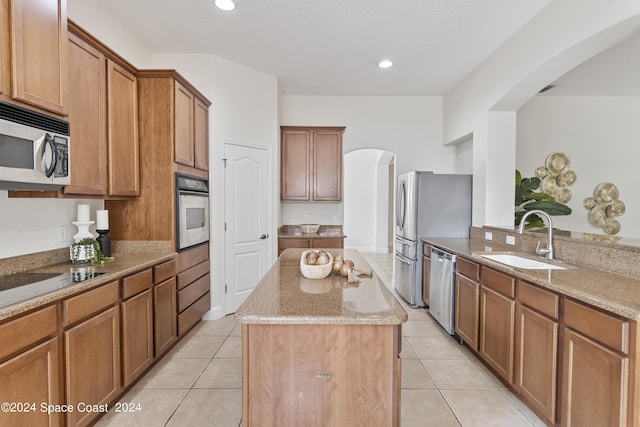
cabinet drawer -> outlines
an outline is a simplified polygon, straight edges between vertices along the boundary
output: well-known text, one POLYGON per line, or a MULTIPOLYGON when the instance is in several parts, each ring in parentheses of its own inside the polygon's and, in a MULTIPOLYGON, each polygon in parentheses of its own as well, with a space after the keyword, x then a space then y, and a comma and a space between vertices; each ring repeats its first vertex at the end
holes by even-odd
POLYGON ((0 342, 2 342, 2 346, 0 346, 0 360, 17 352, 35 344, 44 338, 55 335, 57 327, 57 312, 55 304, 45 308, 0 325, 0 342))
POLYGON ((123 300, 135 295, 147 289, 150 289, 153 285, 153 276, 152 269, 148 269, 138 273, 128 276, 122 279, 123 300))
POLYGON ((457 272, 469 278, 474 281, 478 282, 480 278, 480 266, 476 263, 468 260, 464 258, 458 257, 457 259, 456 268, 457 272))
POLYGON ((118 285, 119 281, 114 281, 110 283, 63 301, 63 326, 68 326, 99 312, 103 309, 118 302, 119 292, 118 285))
POLYGON ((187 309, 178 316, 178 335, 181 336, 185 334, 193 325, 195 325, 210 308, 210 294, 206 293, 187 309))
POLYGON ((483 266, 481 269, 481 276, 480 281, 481 285, 494 290, 514 299, 515 297, 515 278, 504 274, 492 269, 483 266))
POLYGON ((207 260, 197 265, 182 273, 178 274, 177 279, 177 289, 181 289, 185 287, 204 275, 208 273, 210 269, 209 261, 207 260))
POLYGON ((625 353, 629 353, 629 321, 598 310, 565 298, 564 311, 564 317, 565 325, 615 350, 625 353))
POLYGON ((181 312, 198 299, 205 293, 209 292, 210 286, 210 277, 208 273, 206 275, 200 278, 188 286, 178 291, 178 312, 181 312))
POLYGON ((170 278, 176 275, 176 263, 175 258, 171 260, 163 263, 153 267, 153 283, 157 284, 161 283, 170 278))
POLYGON ((517 299, 523 304, 531 308, 556 320, 559 318, 559 295, 542 289, 534 285, 518 280, 517 283, 517 299))
POLYGON ((178 258, 178 272, 183 272, 192 267, 204 261, 209 259, 209 244, 204 244, 188 250, 179 253, 178 258))

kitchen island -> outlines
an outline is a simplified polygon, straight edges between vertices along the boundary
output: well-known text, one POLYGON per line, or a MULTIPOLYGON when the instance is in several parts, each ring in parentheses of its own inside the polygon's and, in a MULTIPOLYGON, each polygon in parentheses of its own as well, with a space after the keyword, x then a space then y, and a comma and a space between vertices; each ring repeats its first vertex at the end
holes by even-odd
MULTIPOLYGON (((401 326, 407 319, 407 314, 376 274, 361 277, 361 283, 348 283, 347 278, 334 273, 323 279, 308 279, 302 276, 299 267, 302 249, 286 249, 235 314, 242 327, 243 391, 243 426, 400 426, 400 397, 401 363, 400 357, 401 326)), ((333 256, 340 255, 352 260, 357 267, 369 267, 356 250, 328 249, 333 256)))

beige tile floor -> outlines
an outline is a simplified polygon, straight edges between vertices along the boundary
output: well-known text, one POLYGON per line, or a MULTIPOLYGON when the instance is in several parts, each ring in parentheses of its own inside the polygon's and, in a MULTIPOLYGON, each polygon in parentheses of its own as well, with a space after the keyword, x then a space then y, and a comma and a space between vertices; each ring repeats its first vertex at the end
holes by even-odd
MULTIPOLYGON (((155 426, 182 427, 241 427, 241 330, 232 314, 219 320, 201 322, 162 360, 135 385, 119 402, 139 403, 140 411, 115 413, 114 408, 95 425, 102 427, 155 426)), ((411 309, 405 305, 410 320, 403 326, 401 417, 403 427, 440 427, 545 426, 542 422, 529 410, 476 359, 474 355, 446 334, 432 319, 425 309, 411 309)), ((365 257, 378 276, 390 287, 393 263, 391 254, 365 253, 365 257)))

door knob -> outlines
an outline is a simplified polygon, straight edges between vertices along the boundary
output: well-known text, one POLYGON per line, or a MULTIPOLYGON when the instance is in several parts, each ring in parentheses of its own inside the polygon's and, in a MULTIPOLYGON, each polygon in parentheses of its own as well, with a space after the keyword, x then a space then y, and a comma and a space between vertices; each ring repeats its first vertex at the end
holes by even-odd
POLYGON ((261 240, 267 239, 270 236, 267 234, 262 234, 260 237, 261 240))

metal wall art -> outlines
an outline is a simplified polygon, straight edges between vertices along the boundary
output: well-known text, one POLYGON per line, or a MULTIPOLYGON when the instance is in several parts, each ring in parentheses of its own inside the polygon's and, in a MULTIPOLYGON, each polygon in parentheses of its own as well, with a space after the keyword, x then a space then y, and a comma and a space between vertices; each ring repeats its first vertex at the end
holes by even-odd
POLYGON ((612 183, 605 182, 598 185, 594 190, 593 197, 589 197, 584 200, 584 207, 589 210, 588 218, 590 223, 595 226, 602 228, 606 234, 613 235, 617 234, 620 230, 621 226, 619 221, 613 218, 623 215, 625 211, 625 204, 619 198, 619 189, 612 183))
POLYGON ((545 166, 541 166, 536 169, 536 176, 541 179, 541 190, 545 193, 553 196, 556 202, 561 203, 566 203, 572 198, 572 193, 567 187, 573 184, 577 177, 574 171, 569 169, 570 160, 566 154, 559 152, 552 152, 546 157, 545 166))

